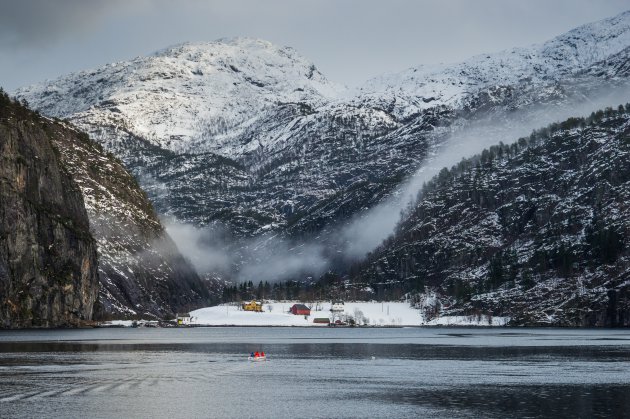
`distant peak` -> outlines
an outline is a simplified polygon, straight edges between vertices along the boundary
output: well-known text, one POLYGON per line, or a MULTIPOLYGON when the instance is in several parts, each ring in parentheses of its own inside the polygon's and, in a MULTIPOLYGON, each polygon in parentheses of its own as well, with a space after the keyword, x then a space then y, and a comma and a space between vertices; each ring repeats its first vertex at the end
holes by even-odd
POLYGON ((262 39, 258 38, 246 37, 239 37, 229 37, 221 38, 213 42, 220 43, 228 45, 241 46, 255 46, 269 48, 277 48, 279 47, 269 41, 262 39))
POLYGON ((163 49, 158 50, 151 54, 153 56, 178 56, 183 53, 205 51, 218 51, 227 47, 230 48, 254 49, 279 50, 293 50, 289 47, 277 46, 269 41, 257 38, 243 37, 229 37, 227 38, 221 38, 214 41, 199 41, 193 42, 189 41, 169 46, 163 49))

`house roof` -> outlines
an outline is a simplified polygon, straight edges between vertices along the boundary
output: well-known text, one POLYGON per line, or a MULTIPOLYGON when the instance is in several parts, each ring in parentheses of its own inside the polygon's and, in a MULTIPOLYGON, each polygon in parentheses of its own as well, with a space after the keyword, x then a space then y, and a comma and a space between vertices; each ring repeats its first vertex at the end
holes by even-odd
POLYGON ((295 304, 291 307, 293 308, 294 306, 296 309, 305 310, 310 310, 310 308, 303 304, 295 304))

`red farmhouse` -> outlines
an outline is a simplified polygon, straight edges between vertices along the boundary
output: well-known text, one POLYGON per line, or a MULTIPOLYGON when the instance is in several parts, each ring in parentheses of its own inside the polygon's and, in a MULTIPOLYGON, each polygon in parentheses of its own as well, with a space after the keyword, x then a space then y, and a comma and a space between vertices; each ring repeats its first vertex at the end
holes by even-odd
POLYGON ((292 314, 297 315, 305 315, 309 316, 310 314, 310 308, 302 304, 294 304, 289 310, 292 314))

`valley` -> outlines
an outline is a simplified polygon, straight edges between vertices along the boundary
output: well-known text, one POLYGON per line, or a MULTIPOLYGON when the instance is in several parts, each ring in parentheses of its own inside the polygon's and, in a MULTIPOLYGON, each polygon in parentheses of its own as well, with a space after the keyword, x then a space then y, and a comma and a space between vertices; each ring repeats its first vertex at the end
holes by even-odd
MULTIPOLYGON (((608 129, 624 118, 629 86, 630 12, 581 26, 541 44, 479 55, 455 64, 417 67, 376 77, 353 89, 328 80, 315 64, 292 49, 254 38, 226 38, 214 42, 186 43, 162 49, 150 55, 71 74, 11 92, 39 113, 82 130, 97 144, 59 142, 61 153, 81 187, 99 251, 100 301, 104 317, 162 316, 231 298, 256 298, 253 286, 235 293, 229 290, 236 284, 285 283, 307 290, 317 286, 329 298, 350 293, 357 299, 419 299, 426 293, 437 293, 452 315, 504 315, 526 324, 577 325, 626 325, 627 226, 623 201, 626 186, 624 124, 608 129), (519 179, 528 164, 536 166, 529 175, 566 184, 588 178, 589 185, 600 185, 614 171, 614 217, 594 220, 593 210, 578 211, 580 220, 554 222, 553 214, 569 204, 564 198, 546 199, 545 183, 529 183, 530 192, 516 191, 503 199, 504 189, 519 179), (598 137, 582 153, 602 148, 599 172, 581 164, 583 154, 555 161, 565 149, 553 148, 556 137, 542 134, 534 147, 526 140, 533 130, 587 116, 593 112, 605 112, 607 116, 555 134, 567 139, 598 137), (467 208, 470 219, 481 223, 472 228, 437 213, 420 228, 416 216, 429 208, 443 208, 444 190, 424 189, 448 180, 455 182, 454 167, 459 176, 472 175, 447 203, 453 208, 467 208), (602 234, 618 234, 616 255, 594 273, 589 267, 599 257, 594 246, 582 245, 593 222, 602 234), (584 313, 536 304, 572 299, 574 287, 581 293, 575 304, 591 307, 584 313), (491 208, 495 215, 485 213, 487 202, 514 200, 524 195, 532 205, 512 201, 510 209, 491 208), (532 211, 545 211, 532 225, 521 225, 532 211), (532 262, 537 251, 547 255, 543 265, 532 262), (570 260, 560 263, 555 253, 560 247, 570 260), (521 313, 525 297, 536 313, 521 313), (484 153, 491 153, 493 165, 486 167, 484 153), (577 176, 554 169, 560 163, 577 176), (445 222, 454 229, 436 235, 445 222), (493 181, 498 175, 505 179, 500 187, 493 181), (621 103, 623 113, 610 114, 621 103), (605 149, 609 141, 621 149, 605 149)), ((581 184, 579 209, 600 206, 603 192, 611 190, 604 184, 594 194, 581 184)))

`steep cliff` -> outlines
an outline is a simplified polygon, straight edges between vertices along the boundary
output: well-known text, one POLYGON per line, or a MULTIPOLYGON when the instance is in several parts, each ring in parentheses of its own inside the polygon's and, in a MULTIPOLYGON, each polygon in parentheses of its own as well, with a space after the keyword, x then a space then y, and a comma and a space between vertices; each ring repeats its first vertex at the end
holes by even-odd
POLYGON ((98 317, 143 316, 167 317, 179 310, 188 310, 212 303, 210 292, 214 284, 202 281, 190 264, 186 261, 164 229, 145 193, 139 186, 134 178, 113 155, 104 151, 101 146, 91 141, 87 135, 64 123, 57 122, 51 125, 51 137, 60 154, 61 159, 78 184, 83 194, 90 223, 90 229, 98 245, 101 286, 97 313, 98 317))
POLYGON ((145 193, 117 159, 70 124, 42 117, 3 96, 2 115, 2 227, 0 237, 6 258, 0 262, 0 295, 6 295, 2 319, 5 327, 76 325, 80 319, 134 317, 168 317, 179 311, 184 311, 210 304, 217 284, 200 278, 165 231, 145 193), (56 282, 62 296, 56 296, 53 285, 44 286, 37 274, 56 282), (75 263, 72 258, 90 251, 94 258, 75 263), (79 271, 84 279, 72 283, 75 273, 79 271), (74 234, 67 237, 61 227, 74 234), (93 284, 87 285, 90 274, 93 284))
POLYGON ((65 169, 61 158, 51 138, 51 123, 22 106, 11 101, 0 92, 0 328, 77 326, 91 319, 98 292, 98 273, 96 244, 89 231, 89 225, 81 192, 69 173, 65 169))

